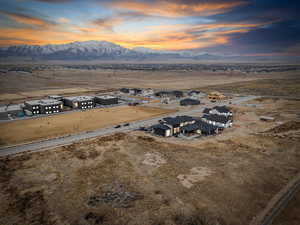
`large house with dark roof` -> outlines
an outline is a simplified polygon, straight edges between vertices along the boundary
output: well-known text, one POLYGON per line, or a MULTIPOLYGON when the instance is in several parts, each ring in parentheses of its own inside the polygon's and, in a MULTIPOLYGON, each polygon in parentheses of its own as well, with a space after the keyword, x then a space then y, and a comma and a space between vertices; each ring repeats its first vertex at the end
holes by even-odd
POLYGON ((227 128, 232 126, 232 120, 228 117, 222 115, 214 114, 205 114, 207 115, 203 115, 202 120, 205 122, 221 128, 227 128))
POLYGON ((195 119, 189 116, 178 116, 174 117, 169 117, 163 118, 163 124, 164 124, 172 128, 172 134, 179 134, 181 131, 181 127, 182 127, 189 124, 193 124, 195 121, 195 119))
POLYGON ((218 127, 208 123, 201 120, 196 120, 195 123, 187 125, 182 127, 181 132, 186 135, 191 134, 197 134, 208 135, 217 134, 219 129, 218 127))
POLYGON ((198 105, 200 104, 200 101, 195 99, 187 98, 180 101, 180 103, 181 106, 198 105))
POLYGON ((163 98, 179 98, 183 97, 183 93, 184 92, 175 90, 173 91, 163 91, 157 92, 156 91, 155 96, 163 98))
POLYGON ((220 115, 228 117, 232 117, 233 115, 233 114, 227 106, 216 106, 212 108, 205 108, 203 111, 204 114, 213 114, 220 115))
POLYGON ((171 127, 168 126, 163 124, 157 124, 150 127, 151 132, 157 135, 164 136, 162 137, 167 137, 172 136, 172 132, 171 127))

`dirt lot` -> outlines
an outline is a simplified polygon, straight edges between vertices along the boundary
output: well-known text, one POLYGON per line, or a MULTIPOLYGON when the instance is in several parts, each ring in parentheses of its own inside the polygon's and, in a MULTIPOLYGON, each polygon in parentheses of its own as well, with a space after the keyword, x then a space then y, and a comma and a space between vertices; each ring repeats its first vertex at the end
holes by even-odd
POLYGON ((258 100, 250 103, 260 104, 261 108, 241 106, 235 106, 234 127, 226 130, 220 135, 187 141, 179 138, 158 138, 138 131, 127 134, 121 133, 110 136, 93 139, 83 142, 42 152, 0 159, 0 224, 59 224, 82 225, 86 224, 125 225, 156 225, 160 224, 171 225, 203 224, 208 225, 235 225, 248 224, 254 216, 264 208, 269 200, 296 174, 300 171, 300 153, 298 147, 300 143, 300 126, 293 123, 299 121, 299 101, 277 100, 258 100), (257 118, 262 113, 267 114, 278 111, 275 122, 262 122, 257 118))
POLYGON ((109 108, 101 109, 95 109, 82 112, 81 111, 44 117, 25 120, 3 123, 0 124, 1 133, 0 140, 0 145, 7 145, 16 144, 54 137, 98 129, 116 124, 138 120, 141 120, 161 115, 167 113, 173 112, 175 110, 170 110, 151 107, 146 107, 138 106, 136 107, 124 106, 109 108))

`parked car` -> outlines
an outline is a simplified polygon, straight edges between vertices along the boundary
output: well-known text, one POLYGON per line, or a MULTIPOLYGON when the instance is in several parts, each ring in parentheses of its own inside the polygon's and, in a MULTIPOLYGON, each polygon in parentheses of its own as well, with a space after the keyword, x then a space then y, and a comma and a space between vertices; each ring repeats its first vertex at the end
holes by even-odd
POLYGON ((117 125, 113 128, 120 128, 121 126, 122 125, 117 125))

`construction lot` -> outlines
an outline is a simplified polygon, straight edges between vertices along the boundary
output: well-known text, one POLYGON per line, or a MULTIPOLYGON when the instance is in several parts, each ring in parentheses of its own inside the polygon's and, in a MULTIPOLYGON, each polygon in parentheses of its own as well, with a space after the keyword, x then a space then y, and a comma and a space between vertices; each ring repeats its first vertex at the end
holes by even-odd
POLYGON ((0 137, 0 146, 12 145, 17 144, 35 141, 37 140, 46 139, 83 132, 94 130, 121 123, 126 123, 138 120, 148 119, 149 118, 171 113, 173 110, 142 106, 133 107, 127 106, 119 106, 119 107, 96 109, 86 111, 82 111, 37 118, 33 118, 29 120, 23 120, 4 123, 0 123, 0 128, 3 132, 0 137))
MULTIPOLYGON (((71 145, 42 152, 4 157, 0 161, 0 224, 102 224, 155 225, 160 224, 187 225, 196 220, 203 224, 220 225, 235 225, 248 224, 266 205, 269 200, 296 174, 300 171, 300 153, 298 147, 300 143, 299 101, 273 98, 262 98, 234 106, 234 126, 225 130, 222 134, 188 141, 182 139, 154 137, 139 131, 120 133, 79 142, 71 145), (269 115, 274 117, 276 121, 264 122, 259 120, 260 115, 269 115)), ((149 116, 162 111, 144 112, 140 115, 149 116)), ((139 114, 135 112, 134 119, 139 114)))

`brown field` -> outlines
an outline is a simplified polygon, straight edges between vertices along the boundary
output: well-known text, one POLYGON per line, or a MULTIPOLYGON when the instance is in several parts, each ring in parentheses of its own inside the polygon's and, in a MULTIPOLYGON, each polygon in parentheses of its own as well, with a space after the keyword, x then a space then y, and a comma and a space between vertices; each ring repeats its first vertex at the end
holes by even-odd
MULTIPOLYGON (((47 151, 2 158, 0 162, 0 224, 49 224, 92 225, 96 224, 115 225, 188 225, 192 224, 213 225, 246 225, 266 206, 268 201, 295 175, 300 172, 300 153, 299 148, 300 140, 299 107, 300 101, 275 99, 261 99, 250 102, 258 107, 235 106, 234 128, 226 129, 222 134, 188 141, 177 138, 159 138, 137 131, 126 134, 122 133, 93 139, 47 151), (277 119, 273 122, 263 122, 258 119, 261 114, 267 115, 271 114, 277 119)), ((298 220, 295 215, 287 218, 298 220)), ((293 224, 286 221, 282 224, 293 224)))
POLYGON ((273 225, 299 225, 300 217, 300 192, 298 192, 294 198, 288 205, 286 208, 279 217, 274 220, 273 225))
POLYGON ((173 112, 174 110, 163 109, 151 107, 136 106, 136 107, 124 106, 109 108, 101 109, 94 109, 81 112, 82 111, 43 117, 4 123, 0 124, 1 133, 0 140, 0 145, 9 145, 18 144, 26 142, 30 142, 35 140, 51 138, 65 135, 98 129, 116 124, 138 120, 141 120, 157 116, 167 113, 173 112))
POLYGON ((265 79, 250 81, 234 82, 236 83, 217 85, 210 85, 205 87, 201 87, 200 90, 208 92, 217 90, 221 92, 237 94, 237 93, 244 94, 253 95, 274 96, 300 97, 300 80, 299 76, 289 79, 265 79))
POLYGON ((298 75, 298 72, 283 73, 277 72, 275 73, 245 74, 237 72, 225 72, 193 71, 147 71, 107 70, 83 70, 57 69, 53 71, 35 71, 32 73, 26 73, 10 72, 0 76, 0 103, 19 102, 24 99, 35 98, 40 98, 52 94, 70 95, 71 94, 91 94, 100 91, 117 89, 123 87, 155 88, 160 89, 188 89, 213 85, 219 85, 236 82, 249 81, 260 79, 279 78, 290 78, 298 75))

